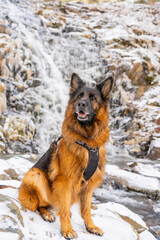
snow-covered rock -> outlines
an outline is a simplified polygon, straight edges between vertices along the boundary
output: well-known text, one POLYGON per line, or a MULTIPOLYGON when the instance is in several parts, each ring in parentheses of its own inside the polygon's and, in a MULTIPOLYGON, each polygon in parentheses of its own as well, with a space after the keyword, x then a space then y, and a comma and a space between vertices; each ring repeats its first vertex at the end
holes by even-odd
POLYGON ((145 176, 153 177, 158 178, 160 179, 160 173, 159 168, 154 165, 150 164, 147 164, 135 162, 131 164, 128 164, 131 169, 131 171, 145 176))
MULTIPOLYGON (((56 239, 54 240, 65 239, 61 236, 60 229, 60 223, 58 215, 54 223, 49 223, 44 221, 37 212, 32 212, 23 208, 23 207, 18 200, 18 188, 22 182, 19 180, 9 180, 0 180, 0 185, 14 186, 14 188, 6 188, 0 190, 0 239, 5 240, 9 240, 11 239, 16 240, 20 239, 29 240, 29 239, 36 240, 43 240, 56 239)), ((98 204, 98 210, 92 210, 92 214, 94 222, 98 226, 104 231, 104 235, 100 237, 93 235, 87 232, 84 225, 83 220, 80 215, 79 206, 74 204, 71 208, 72 216, 71 220, 73 227, 78 235, 78 239, 88 240, 93 239, 116 240, 156 240, 154 236, 148 231, 148 228, 143 220, 136 214, 131 211, 127 208, 120 204, 112 202, 106 202, 108 203, 98 204)), ((21 157, 14 157, 7 160, 0 160, 1 169, 0 170, 0 174, 6 174, 5 170, 9 168, 13 168, 18 175, 19 173, 21 179, 23 175, 33 164, 21 157)))
POLYGON ((159 196, 160 194, 160 184, 159 180, 155 177, 144 176, 139 174, 135 173, 125 170, 121 169, 117 166, 113 165, 106 165, 106 171, 107 175, 113 178, 121 184, 125 186, 129 189, 140 192, 147 193, 151 195, 154 195, 159 196))
MULTIPOLYGON (((54 223, 47 223, 39 216, 37 212, 35 213, 28 210, 24 210, 20 204, 17 200, 18 190, 8 188, 0 191, 0 233, 0 239, 4 240, 11 239, 18 239, 18 238, 27 240, 30 239, 34 240, 41 239, 39 240, 59 239, 63 239, 60 232, 60 222, 58 216, 54 223)), ((115 240, 113 239, 124 240, 138 240, 138 235, 141 239, 148 240, 143 235, 145 231, 151 238, 149 239, 155 239, 148 231, 147 227, 140 217, 133 213, 128 209, 122 205, 109 202, 104 204, 99 204, 97 210, 92 210, 93 219, 96 225, 100 227, 104 232, 102 239, 115 240)), ((83 221, 84 220, 80 217, 80 213, 78 205, 74 205, 71 209, 72 215, 71 219, 73 227, 76 231, 78 235, 78 239, 90 240, 91 239, 99 239, 99 236, 90 235, 86 230, 83 221)))

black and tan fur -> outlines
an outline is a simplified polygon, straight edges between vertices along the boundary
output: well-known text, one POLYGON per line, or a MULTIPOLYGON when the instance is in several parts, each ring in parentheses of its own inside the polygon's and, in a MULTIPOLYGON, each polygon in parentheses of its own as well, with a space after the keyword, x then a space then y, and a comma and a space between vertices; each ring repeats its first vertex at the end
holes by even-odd
POLYGON ((57 211, 57 213, 60 217, 62 235, 66 238, 75 238, 78 236, 71 226, 70 213, 70 208, 73 203, 79 202, 81 211, 81 215, 83 219, 87 230, 92 233, 99 235, 103 235, 103 231, 93 223, 91 216, 91 201, 93 190, 101 184, 103 178, 106 159, 105 150, 105 145, 109 138, 109 131, 108 124, 109 120, 108 111, 108 102, 113 83, 113 79, 111 77, 106 79, 101 83, 92 88, 87 87, 77 74, 73 74, 71 78, 70 91, 70 97, 66 111, 64 121, 62 127, 62 137, 57 148, 55 141, 46 153, 35 166, 25 174, 19 192, 19 200, 25 207, 32 211, 38 210, 44 219, 50 221, 54 221, 55 218, 48 208, 50 206, 57 211), (99 148, 99 161, 97 169, 91 178, 87 181, 84 180, 83 173, 87 166, 88 160, 88 150, 85 148, 77 144, 76 141, 82 141, 87 144, 90 148, 99 148))

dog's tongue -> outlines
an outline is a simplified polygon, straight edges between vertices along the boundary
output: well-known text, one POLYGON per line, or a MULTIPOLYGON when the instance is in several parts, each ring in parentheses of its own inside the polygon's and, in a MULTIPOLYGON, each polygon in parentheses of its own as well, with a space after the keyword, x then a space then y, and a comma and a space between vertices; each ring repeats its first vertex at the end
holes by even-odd
POLYGON ((85 118, 86 117, 86 113, 85 113, 81 111, 78 113, 78 116, 81 118, 85 118))

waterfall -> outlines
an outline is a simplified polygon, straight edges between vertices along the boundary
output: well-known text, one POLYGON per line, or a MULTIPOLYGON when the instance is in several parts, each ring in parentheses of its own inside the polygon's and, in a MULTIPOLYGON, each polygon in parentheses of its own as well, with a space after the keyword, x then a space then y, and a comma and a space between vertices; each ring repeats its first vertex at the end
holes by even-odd
MULTIPOLYGON (((8 121, 8 127, 10 127, 10 121, 13 123, 15 132, 13 141, 17 140, 18 147, 19 152, 24 144, 29 146, 23 151, 33 151, 44 152, 49 145, 57 136, 61 134, 61 127, 68 98, 69 84, 71 74, 75 71, 91 85, 95 83, 98 79, 104 78, 105 74, 102 61, 99 53, 100 49, 93 31, 93 41, 90 40, 89 32, 87 27, 81 26, 81 19, 75 19, 75 22, 71 21, 70 17, 66 18, 61 27, 56 27, 51 25, 55 23, 52 14, 45 18, 36 14, 42 2, 24 1, 12 1, 6 0, 1 3, 1 13, 9 32, 7 36, 7 41, 11 41, 10 47, 13 48, 8 58, 11 59, 6 68, 4 83, 10 85, 7 87, 8 97, 8 105, 9 113, 13 116, 8 121), (17 117, 21 119, 23 116, 23 120, 27 126, 26 128, 18 131, 16 126, 17 117), (48 18, 52 18, 53 23, 49 26, 48 18), (35 130, 31 132, 30 130, 34 124, 35 130), (28 136, 32 135, 28 141, 28 136), (17 86, 22 89, 14 88, 17 86), (21 137, 23 143, 21 146, 21 137)), ((48 9, 46 15, 50 9, 50 4, 59 9, 56 4, 51 2, 45 5, 48 9)), ((9 141, 10 148, 17 152, 17 147, 13 147, 13 143, 9 141)))
POLYGON ((31 118, 35 123, 36 127, 36 131, 37 145, 39 145, 38 150, 42 151, 53 141, 55 137, 61 134, 61 126, 63 118, 64 112, 68 97, 68 88, 63 80, 62 75, 60 71, 56 65, 54 61, 53 54, 45 43, 41 32, 43 32, 43 28, 41 24, 36 15, 34 15, 26 9, 16 5, 14 1, 5 1, 0 5, 3 5, 3 14, 13 23, 14 21, 15 28, 12 27, 12 37, 14 34, 15 38, 20 38, 22 42, 22 50, 24 55, 25 61, 27 65, 35 65, 35 69, 36 73, 34 74, 33 79, 28 79, 24 82, 31 87, 28 88, 23 92, 18 95, 22 98, 27 102, 26 106, 23 106, 23 111, 19 114, 30 116, 31 114, 31 118), (37 116, 34 117, 35 114, 34 109, 36 105, 38 109, 37 112, 37 116), (36 80, 38 80, 38 86, 35 85, 36 80), (33 80, 33 86, 31 82, 32 82, 33 80), (29 108, 33 107, 33 109, 29 108))

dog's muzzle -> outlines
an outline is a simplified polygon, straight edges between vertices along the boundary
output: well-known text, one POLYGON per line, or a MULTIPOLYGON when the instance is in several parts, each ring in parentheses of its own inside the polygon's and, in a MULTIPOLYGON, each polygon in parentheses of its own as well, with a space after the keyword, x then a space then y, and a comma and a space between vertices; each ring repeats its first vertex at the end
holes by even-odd
POLYGON ((80 121, 86 121, 90 120, 90 115, 89 111, 88 102, 83 100, 81 100, 77 103, 76 107, 76 111, 77 119, 80 121))

